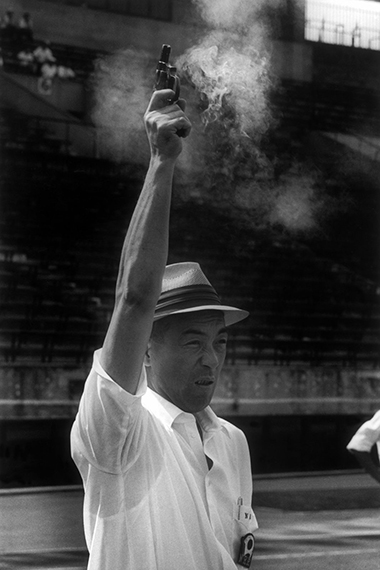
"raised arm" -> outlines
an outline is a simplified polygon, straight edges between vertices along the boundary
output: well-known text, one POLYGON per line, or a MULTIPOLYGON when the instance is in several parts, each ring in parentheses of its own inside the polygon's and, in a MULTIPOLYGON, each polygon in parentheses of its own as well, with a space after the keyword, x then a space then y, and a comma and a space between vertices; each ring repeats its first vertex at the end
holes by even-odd
POLYGON ((190 133, 191 125, 184 112, 184 101, 180 100, 177 104, 168 104, 174 93, 168 89, 154 92, 144 117, 151 153, 150 163, 142 190, 131 220, 123 246, 116 286, 114 309, 102 350, 101 364, 110 377, 130 393, 135 393, 137 388, 145 352, 152 326, 155 308, 160 292, 163 274, 167 260, 168 251, 169 217, 174 167, 182 148, 182 139, 176 133, 180 130, 185 137, 190 133))

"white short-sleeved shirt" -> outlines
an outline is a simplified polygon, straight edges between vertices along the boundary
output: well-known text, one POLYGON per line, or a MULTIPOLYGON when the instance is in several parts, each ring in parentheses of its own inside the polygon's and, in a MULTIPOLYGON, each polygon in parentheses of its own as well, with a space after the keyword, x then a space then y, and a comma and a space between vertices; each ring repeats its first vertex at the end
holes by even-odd
POLYGON ((240 567, 237 562, 241 538, 258 527, 251 507, 252 481, 248 445, 243 432, 228 422, 219 418, 208 408, 196 415, 203 432, 203 450, 194 415, 184 412, 146 387, 144 372, 136 395, 131 395, 114 382, 102 368, 96 350, 92 369, 87 380, 71 435, 72 456, 81 474, 85 487, 84 516, 85 537, 90 554, 88 570, 234 570, 240 567), (208 467, 205 454, 211 459, 212 467, 208 467))
POLYGON ((380 456, 380 410, 378 410, 371 419, 362 424, 350 441, 347 446, 347 450, 365 451, 370 452, 372 448, 375 443, 377 444, 377 449, 380 456))

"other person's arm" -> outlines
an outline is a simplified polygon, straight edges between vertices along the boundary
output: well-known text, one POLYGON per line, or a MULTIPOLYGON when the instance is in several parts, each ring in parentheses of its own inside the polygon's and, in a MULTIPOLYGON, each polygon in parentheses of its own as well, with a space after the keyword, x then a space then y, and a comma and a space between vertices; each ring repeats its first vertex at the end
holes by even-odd
POLYGON ((361 466, 365 469, 368 474, 380 483, 380 467, 375 462, 371 451, 374 445, 380 441, 380 410, 378 410, 371 419, 363 423, 359 428, 350 441, 347 446, 348 451, 352 453, 356 458, 361 466))

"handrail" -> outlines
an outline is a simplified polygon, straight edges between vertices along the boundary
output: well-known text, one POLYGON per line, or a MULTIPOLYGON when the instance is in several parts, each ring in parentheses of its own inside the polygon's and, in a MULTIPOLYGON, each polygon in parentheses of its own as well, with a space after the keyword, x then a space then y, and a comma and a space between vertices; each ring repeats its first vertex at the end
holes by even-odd
POLYGON ((380 43, 374 47, 373 40, 374 36, 378 37, 378 31, 380 19, 380 11, 379 7, 372 7, 367 3, 367 9, 361 9, 334 3, 335 2, 320 2, 305 0, 305 39, 311 41, 315 41, 332 44, 350 46, 356 48, 361 48, 375 50, 380 50, 380 43))

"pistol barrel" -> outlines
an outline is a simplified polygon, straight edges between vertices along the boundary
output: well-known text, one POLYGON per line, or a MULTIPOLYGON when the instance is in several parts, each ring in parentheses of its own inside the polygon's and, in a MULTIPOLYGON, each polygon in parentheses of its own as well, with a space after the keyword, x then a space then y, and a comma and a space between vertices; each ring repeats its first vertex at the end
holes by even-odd
POLYGON ((169 61, 171 49, 171 46, 167 44, 163 44, 162 47, 161 54, 159 62, 163 62, 167 64, 169 61))

